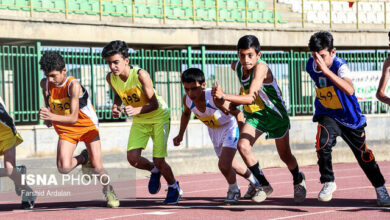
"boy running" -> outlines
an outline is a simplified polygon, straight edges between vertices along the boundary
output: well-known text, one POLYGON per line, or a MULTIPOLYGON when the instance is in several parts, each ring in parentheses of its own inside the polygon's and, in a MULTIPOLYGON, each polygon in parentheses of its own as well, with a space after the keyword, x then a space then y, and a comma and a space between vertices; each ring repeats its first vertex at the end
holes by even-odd
POLYGON ((25 209, 30 209, 34 207, 36 196, 35 194, 29 186, 21 184, 21 174, 26 174, 26 167, 22 165, 23 166, 16 166, 16 147, 23 142, 23 140, 20 135, 17 131, 12 118, 7 112, 3 101, 0 96, 0 155, 4 155, 4 169, 0 169, 1 170, 0 175, 2 177, 7 176, 14 182, 15 186, 15 190, 17 195, 22 197, 21 207, 25 209))
POLYGON ((307 63, 306 70, 315 83, 316 87, 315 111, 313 121, 318 123, 316 146, 319 169, 321 175, 320 180, 324 185, 318 196, 318 200, 326 202, 331 200, 333 192, 336 190, 336 185, 332 165, 332 149, 336 144, 336 139, 339 135, 346 142, 354 154, 359 164, 375 189, 377 194, 377 203, 381 206, 390 206, 390 199, 388 193, 384 185, 385 181, 376 162, 372 151, 367 148, 366 143, 366 137, 364 128, 366 125, 366 118, 361 112, 360 107, 354 93, 355 92, 351 78, 351 73, 345 60, 336 56, 336 51, 333 45, 333 36, 328 32, 318 32, 311 36, 308 46, 312 54, 307 63))
POLYGON ((267 64, 261 59, 260 44, 257 38, 252 35, 246 35, 239 39, 237 47, 239 60, 232 63, 231 67, 237 74, 241 87, 240 95, 225 94, 220 86, 213 87, 213 97, 226 100, 238 105, 244 105, 244 113, 246 122, 240 133, 240 138, 238 142, 238 149, 245 163, 249 169, 257 179, 259 183, 258 185, 250 184, 247 194, 243 197, 250 198, 256 202, 263 202, 273 191, 272 187, 266 179, 252 150, 252 147, 256 140, 265 132, 267 139, 275 139, 276 147, 280 157, 287 166, 293 176, 294 192, 294 201, 297 203, 302 203, 306 197, 305 175, 299 171, 297 162, 291 151, 289 143, 289 132, 290 124, 289 117, 282 98, 281 92, 271 71, 267 64))
POLYGON ((248 179, 251 183, 256 184, 257 182, 255 178, 247 168, 236 161, 234 158, 236 152, 239 133, 239 127, 243 125, 244 121, 244 116, 238 109, 230 107, 228 102, 222 100, 218 100, 212 97, 210 88, 205 90, 205 78, 204 74, 200 69, 194 68, 190 68, 183 72, 181 78, 186 94, 183 98, 184 109, 181 118, 180 129, 179 133, 173 140, 175 146, 180 145, 185 131, 190 120, 191 112, 208 127, 209 135, 213 143, 215 151, 219 159, 218 166, 221 172, 225 177, 229 185, 227 196, 225 203, 231 204, 237 202, 241 195, 236 179, 236 172, 240 175, 248 179), (224 113, 226 110, 227 114, 224 113))
POLYGON ((170 129, 170 113, 165 103, 161 98, 157 96, 148 72, 142 69, 134 67, 129 65, 129 58, 128 48, 125 42, 120 40, 111 42, 105 46, 102 52, 102 56, 106 61, 111 71, 105 78, 115 94, 114 101, 112 108, 112 114, 114 118, 119 118, 122 110, 122 102, 125 106, 123 109, 126 115, 134 117, 128 141, 127 154, 127 159, 132 166, 141 169, 151 171, 151 176, 148 187, 150 193, 155 194, 159 192, 161 186, 160 179, 161 175, 165 178, 168 184, 168 191, 164 204, 177 204, 183 192, 176 181, 171 168, 165 160, 167 156, 167 141, 170 129), (141 156, 142 150, 146 148, 147 143, 150 137, 153 139, 153 163, 141 156))
MULTIPOLYGON (((68 76, 63 57, 56 52, 46 52, 42 57, 39 63, 46 77, 41 80, 40 85, 42 89, 46 107, 42 107, 39 113, 40 119, 45 120, 45 124, 49 127, 53 125, 59 137, 57 149, 57 167, 60 173, 68 173, 80 164, 86 165, 90 164, 95 170, 95 172, 101 175, 106 174, 102 164, 101 145, 98 128, 98 119, 95 110, 90 102, 88 98, 88 93, 74 77, 68 76), (87 148, 78 156, 72 157, 79 141, 84 141, 87 148)), ((108 207, 115 208, 119 206, 119 201, 115 194, 112 186, 108 184, 103 186, 103 192, 106 198, 108 207)), ((107 183, 108 178, 104 175, 101 182, 107 183)))

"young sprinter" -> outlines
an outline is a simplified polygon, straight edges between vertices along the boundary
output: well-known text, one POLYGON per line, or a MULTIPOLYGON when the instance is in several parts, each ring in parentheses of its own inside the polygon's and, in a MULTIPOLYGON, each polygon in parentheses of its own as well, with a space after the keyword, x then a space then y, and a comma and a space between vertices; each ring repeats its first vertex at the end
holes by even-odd
MULTIPOLYGON (((60 173, 68 173, 77 166, 81 164, 86 164, 90 162, 92 167, 95 168, 95 172, 101 175, 105 173, 102 162, 101 145, 98 128, 98 119, 95 110, 89 100, 87 92, 74 77, 68 76, 63 57, 56 52, 46 52, 42 57, 39 63, 46 77, 41 80, 40 85, 42 89, 46 107, 41 108, 39 113, 40 119, 45 120, 45 124, 49 127, 53 125, 59 137, 57 149, 57 166, 60 173), (84 141, 87 148, 78 156, 72 157, 79 141, 84 141)), ((103 192, 106 198, 108 207, 114 208, 119 206, 119 201, 111 185, 108 184, 103 186, 103 192)), ((105 183, 108 181, 105 175, 101 182, 105 183)))
POLYGON ((225 94, 220 86, 213 87, 213 96, 219 99, 223 99, 239 105, 244 105, 244 114, 246 119, 246 123, 240 133, 240 138, 238 144, 238 149, 243 159, 247 166, 257 179, 260 184, 255 186, 251 184, 245 197, 251 197, 253 201, 260 202, 264 201, 273 191, 271 186, 260 169, 259 164, 252 151, 252 147, 256 140, 265 132, 267 139, 275 139, 276 147, 280 157, 292 174, 294 186, 294 201, 297 203, 302 203, 306 197, 305 175, 299 171, 297 162, 291 151, 289 143, 289 130, 290 126, 289 117, 282 98, 281 92, 273 75, 272 72, 265 62, 261 60, 260 44, 257 38, 252 35, 246 35, 239 39, 237 46, 239 61, 233 62, 231 66, 234 71, 236 71, 241 87, 240 95, 225 94))
POLYGON ((386 206, 390 205, 390 199, 387 191, 384 185, 385 181, 376 162, 372 151, 367 148, 366 143, 366 137, 364 128, 366 125, 366 117, 362 114, 358 103, 354 93, 355 92, 351 78, 351 73, 345 60, 336 56, 336 51, 333 45, 333 36, 328 32, 318 32, 311 36, 308 46, 312 54, 307 63, 306 70, 315 83, 316 87, 315 112, 313 119, 314 122, 318 122, 318 126, 316 147, 318 158, 319 171, 321 175, 320 180, 324 185, 318 196, 319 201, 331 201, 333 192, 336 190, 336 185, 332 165, 332 149, 336 144, 336 139, 339 135, 346 142, 354 154, 359 164, 376 190, 378 206, 386 206))
MULTIPOLYGON (((390 71, 390 57, 388 57, 385 61, 382 68, 382 75, 379 84, 378 89, 376 95, 377 99, 382 102, 388 105, 390 105, 390 99, 386 94, 385 92, 387 84, 389 79, 390 71)), ((389 47, 390 45, 390 32, 388 33, 389 41, 389 47)))
POLYGON ((183 98, 184 109, 181 118, 180 129, 179 133, 173 140, 175 146, 180 145, 185 131, 190 120, 191 112, 208 127, 209 135, 213 143, 215 151, 219 159, 218 165, 221 172, 225 177, 229 185, 227 196, 225 203, 236 203, 241 195, 236 179, 236 172, 240 175, 246 178, 253 184, 257 184, 255 177, 246 167, 234 160, 234 157, 236 152, 239 133, 239 126, 242 126, 244 122, 244 116, 238 109, 230 107, 228 102, 221 100, 217 100, 211 96, 211 89, 205 89, 206 86, 204 73, 200 69, 194 68, 190 68, 183 72, 181 78, 186 94, 183 98), (227 114, 223 113, 227 110, 227 114))
POLYGON ((136 168, 151 171, 151 176, 148 187, 150 193, 155 194, 159 192, 161 186, 160 179, 161 175, 165 178, 168 184, 168 191, 164 204, 177 204, 182 194, 182 191, 174 177, 172 170, 165 160, 167 156, 167 141, 170 129, 170 113, 164 101, 155 92, 148 72, 142 69, 134 67, 129 65, 129 60, 128 47, 124 41, 113 41, 104 47, 102 52, 102 56, 106 61, 110 68, 111 72, 107 74, 106 80, 114 92, 115 96, 112 108, 112 115, 116 118, 120 117, 122 109, 122 102, 125 106, 123 109, 126 115, 134 117, 129 137, 127 151, 127 158, 130 164, 136 168), (153 139, 153 163, 141 156, 142 150, 144 150, 150 137, 153 139))
POLYGON ((30 209, 34 207, 36 196, 35 194, 29 186, 21 184, 21 174, 25 174, 26 170, 25 166, 16 166, 16 146, 23 142, 23 140, 20 135, 17 131, 12 118, 7 112, 3 101, 0 96, 0 155, 4 155, 4 169, 0 169, 1 170, 0 175, 2 177, 7 176, 14 182, 15 186, 15 190, 17 195, 22 196, 22 200, 21 207, 25 209, 30 209))

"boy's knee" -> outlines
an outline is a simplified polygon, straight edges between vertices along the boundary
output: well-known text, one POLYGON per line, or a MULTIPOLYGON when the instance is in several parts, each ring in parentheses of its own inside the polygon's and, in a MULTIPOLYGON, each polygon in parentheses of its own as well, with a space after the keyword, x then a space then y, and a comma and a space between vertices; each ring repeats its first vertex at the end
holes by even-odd
POLYGON ((237 149, 238 149, 240 153, 245 154, 249 153, 252 149, 251 150, 251 145, 248 143, 243 141, 239 141, 237 145, 237 149))
POLYGON ((292 154, 288 152, 282 152, 284 153, 280 153, 279 156, 282 161, 286 163, 292 160, 294 159, 292 158, 294 158, 292 154))
POLYGON ((161 170, 165 167, 166 163, 165 158, 153 158, 153 162, 154 164, 157 168, 157 169, 161 170))
POLYGON ((67 174, 73 169, 66 167, 57 167, 57 168, 59 172, 59 173, 63 174, 67 174))
POLYGON ((137 167, 139 163, 140 157, 136 157, 131 155, 127 155, 127 159, 130 164, 134 167, 137 167))

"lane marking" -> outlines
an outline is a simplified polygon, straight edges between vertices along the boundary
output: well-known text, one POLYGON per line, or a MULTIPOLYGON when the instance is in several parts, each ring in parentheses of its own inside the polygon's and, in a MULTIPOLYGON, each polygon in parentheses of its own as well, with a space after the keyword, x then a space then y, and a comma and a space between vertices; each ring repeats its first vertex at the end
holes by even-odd
MULTIPOLYGON (((174 212, 167 212, 161 211, 158 211, 154 212, 148 212, 133 214, 127 215, 115 216, 104 218, 99 218, 95 220, 102 220, 115 219, 119 218, 130 217, 144 215, 168 215, 176 213, 174 212)), ((172 210, 174 210, 173 208, 172 210)))

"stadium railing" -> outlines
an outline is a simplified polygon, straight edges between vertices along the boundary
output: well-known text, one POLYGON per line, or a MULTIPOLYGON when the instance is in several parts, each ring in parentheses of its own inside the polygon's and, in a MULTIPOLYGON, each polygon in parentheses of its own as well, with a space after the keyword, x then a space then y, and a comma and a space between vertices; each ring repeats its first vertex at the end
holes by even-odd
MULTIPOLYGON (((104 78, 109 70, 101 56, 101 48, 43 47, 39 42, 34 46, 0 46, 0 93, 10 113, 18 124, 35 124, 40 122, 37 116, 39 108, 43 106, 43 101, 40 89, 39 82, 44 76, 39 67, 39 60, 44 51, 55 50, 64 56, 69 74, 75 76, 89 92, 91 100, 96 110, 100 120, 111 120, 111 107, 113 100, 113 95, 104 78)), ((170 108, 173 121, 179 119, 182 111, 182 99, 184 92, 180 80, 180 73, 190 67, 200 68, 205 72, 207 87, 212 87, 217 79, 227 93, 238 94, 239 88, 235 74, 229 66, 233 61, 237 61, 236 51, 225 51, 207 50, 204 46, 199 50, 193 50, 190 46, 181 50, 150 50, 144 49, 130 50, 130 58, 131 64, 141 67, 150 73, 157 93, 164 98, 170 108)), ((315 96, 314 84, 305 71, 306 60, 311 56, 309 52, 289 51, 262 51, 262 58, 267 62, 279 84, 286 106, 291 116, 310 115, 315 111, 313 104, 315 96)), ((339 51, 337 54, 348 61, 351 71, 365 75, 360 81, 370 81, 374 83, 362 85, 367 94, 360 103, 364 113, 373 114, 388 113, 388 107, 380 103, 371 94, 375 94, 377 83, 379 79, 383 63, 388 55, 388 51, 382 50, 339 51)))

